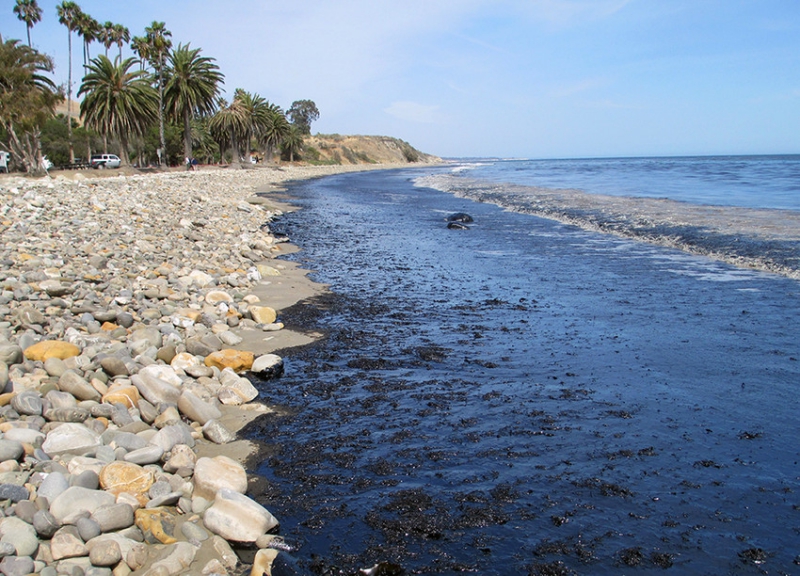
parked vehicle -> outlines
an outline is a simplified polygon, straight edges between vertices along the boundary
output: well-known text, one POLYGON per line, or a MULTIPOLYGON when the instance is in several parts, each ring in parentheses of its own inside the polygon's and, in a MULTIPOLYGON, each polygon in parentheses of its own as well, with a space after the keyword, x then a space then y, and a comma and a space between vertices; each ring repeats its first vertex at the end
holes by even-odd
POLYGON ((99 155, 92 155, 90 162, 91 166, 96 169, 115 168, 119 168, 121 164, 120 158, 116 155, 112 154, 101 154, 99 155))
POLYGON ((0 172, 4 173, 8 173, 8 163, 10 159, 10 154, 4 151, 0 151, 0 172))

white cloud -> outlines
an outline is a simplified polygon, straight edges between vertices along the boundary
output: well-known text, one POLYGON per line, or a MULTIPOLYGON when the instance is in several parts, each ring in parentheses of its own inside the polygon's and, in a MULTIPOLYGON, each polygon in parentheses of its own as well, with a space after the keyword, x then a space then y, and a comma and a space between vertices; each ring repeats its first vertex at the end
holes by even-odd
POLYGON ((439 106, 433 105, 426 105, 410 101, 396 101, 383 110, 388 114, 399 119, 417 123, 430 124, 434 124, 439 122, 441 118, 439 111, 439 106))

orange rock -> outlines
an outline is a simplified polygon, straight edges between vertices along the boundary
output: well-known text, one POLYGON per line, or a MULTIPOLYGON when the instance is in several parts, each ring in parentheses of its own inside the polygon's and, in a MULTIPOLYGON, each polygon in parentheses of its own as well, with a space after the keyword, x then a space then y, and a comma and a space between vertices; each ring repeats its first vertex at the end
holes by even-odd
POLYGON ((120 327, 116 324, 111 322, 104 322, 101 326, 101 330, 106 331, 112 331, 120 327))
POLYGON ((230 367, 236 372, 246 371, 251 368, 254 361, 254 354, 251 352, 229 349, 225 349, 211 354, 205 358, 205 365, 211 367, 217 366, 220 370, 230 367))
POLYGON ((119 386, 110 388, 106 394, 102 398, 102 402, 111 404, 120 403, 129 408, 136 407, 140 399, 140 395, 137 388, 134 386, 119 386))
POLYGON ((17 393, 11 392, 7 393, 0 394, 0 406, 5 406, 9 404, 11 400, 15 395, 17 393))
POLYGON ((106 491, 116 496, 124 492, 134 495, 143 506, 149 499, 146 493, 155 481, 153 472, 133 463, 121 461, 116 461, 110 463, 103 468, 99 475, 100 485, 106 491))
POLYGON ((266 306, 251 305, 248 309, 254 321, 260 324, 271 324, 275 322, 277 318, 276 312, 273 308, 266 306))
POLYGON ((177 540, 174 536, 175 531, 176 517, 163 507, 148 509, 137 509, 135 512, 135 525, 144 533, 146 541, 150 541, 154 540, 167 545, 177 542, 177 540))
POLYGON ((24 350, 24 355, 27 359, 35 361, 44 361, 50 358, 66 359, 72 357, 80 355, 81 351, 77 346, 67 342, 52 340, 45 340, 31 346, 24 350))

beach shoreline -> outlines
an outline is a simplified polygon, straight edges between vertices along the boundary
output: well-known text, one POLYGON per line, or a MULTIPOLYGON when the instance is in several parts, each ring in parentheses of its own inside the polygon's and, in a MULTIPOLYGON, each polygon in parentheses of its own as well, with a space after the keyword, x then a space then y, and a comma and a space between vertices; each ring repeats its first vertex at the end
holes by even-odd
POLYGON ((294 207, 286 203, 284 183, 346 172, 407 167, 408 165, 369 165, 172 171, 151 174, 95 173, 33 179, 11 175, 0 178, 0 228, 5 242, 0 249, 0 375, 1 443, 15 448, 0 461, 0 483, 20 492, 4 510, 4 517, 22 516, 23 501, 48 506, 41 483, 49 476, 60 476, 67 485, 88 474, 92 501, 107 501, 112 482, 107 478, 110 464, 126 466, 151 480, 149 487, 116 491, 110 500, 130 511, 131 521, 121 533, 103 527, 99 535, 75 530, 76 517, 58 515, 55 534, 38 533, 27 523, 36 545, 17 545, 15 558, 34 570, 73 563, 85 569, 100 561, 91 547, 108 552, 102 563, 140 575, 167 565, 166 573, 214 571, 237 573, 248 567, 232 556, 231 547, 244 550, 246 560, 268 565, 278 552, 267 521, 254 528, 238 527, 234 534, 250 532, 247 538, 232 538, 225 525, 248 520, 247 506, 258 508, 254 516, 271 518, 267 509, 244 495, 222 503, 202 484, 194 462, 216 463, 223 488, 228 474, 247 474, 247 481, 236 489, 243 495, 256 481, 249 471, 260 448, 254 441, 238 437, 241 428, 272 409, 258 401, 256 388, 239 374, 247 374, 254 359, 270 360, 252 379, 271 380, 282 371, 282 359, 273 352, 312 343, 320 334, 293 332, 280 324, 281 311, 321 292, 326 286, 312 282, 297 264, 277 258, 299 249, 269 229, 272 222, 294 207), (213 526, 205 511, 227 506, 245 506, 238 510, 213 526), (154 525, 139 522, 139 508, 166 510, 154 525), (55 344, 69 351, 52 357, 32 353, 42 344, 55 344), (173 431, 179 438, 162 443, 163 430, 173 431), (68 553, 59 548, 68 533, 71 547, 68 553), (66 433, 91 438, 86 446, 66 433), (169 464, 178 456, 189 459, 181 466, 169 464), (60 436, 67 446, 52 447, 60 436))
POLYGON ((437 175, 417 179, 417 185, 432 187, 473 201, 493 203, 508 210, 546 218, 589 230, 676 249, 728 263, 741 268, 773 273, 800 280, 800 259, 797 254, 800 243, 800 211, 748 208, 732 206, 701 205, 660 198, 617 196, 589 193, 571 189, 556 189, 508 184, 500 184, 449 175, 437 175))

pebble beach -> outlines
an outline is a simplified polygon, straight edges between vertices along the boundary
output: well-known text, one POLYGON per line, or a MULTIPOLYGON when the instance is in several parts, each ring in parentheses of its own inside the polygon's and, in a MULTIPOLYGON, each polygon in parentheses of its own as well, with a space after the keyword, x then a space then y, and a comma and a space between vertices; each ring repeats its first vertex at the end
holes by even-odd
POLYGON ((261 380, 266 387, 283 372, 283 360, 275 351, 311 341, 312 337, 284 329, 279 312, 318 290, 294 264, 275 259, 294 248, 271 233, 269 223, 290 208, 281 203, 281 183, 346 171, 388 167, 382 166, 269 167, 241 170, 205 168, 197 172, 164 172, 149 174, 75 173, 35 180, 12 175, 0 179, 0 572, 9 576, 29 574, 141 575, 269 573, 285 547, 275 532, 280 523, 265 504, 248 496, 247 460, 255 446, 236 437, 237 430, 270 408, 258 402, 259 391, 251 382, 261 380))

